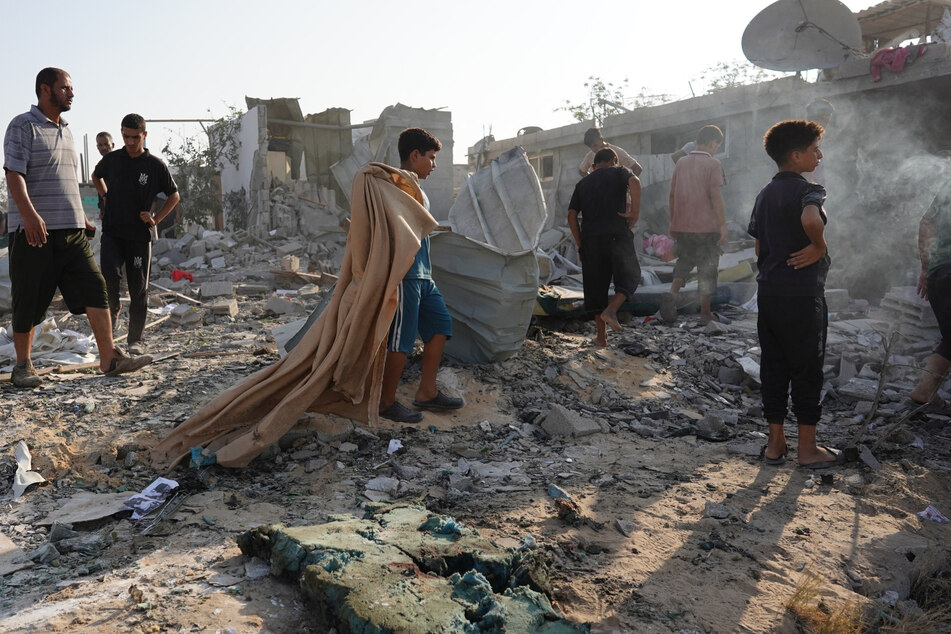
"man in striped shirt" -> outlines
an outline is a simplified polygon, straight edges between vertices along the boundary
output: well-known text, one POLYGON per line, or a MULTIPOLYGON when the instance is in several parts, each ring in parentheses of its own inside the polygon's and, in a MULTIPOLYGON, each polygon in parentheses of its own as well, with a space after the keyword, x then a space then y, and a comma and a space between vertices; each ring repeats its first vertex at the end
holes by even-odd
POLYGON ((109 376, 134 371, 151 362, 151 357, 126 357, 114 345, 104 279, 96 263, 84 231, 95 229, 83 212, 77 175, 78 158, 71 133, 61 115, 71 108, 74 93, 70 75, 59 68, 45 68, 37 75, 35 88, 38 101, 28 112, 14 118, 8 126, 4 139, 4 167, 10 195, 8 225, 11 290, 13 309, 12 329, 17 361, 12 374, 12 382, 19 387, 37 387, 42 382, 32 366, 31 355, 34 327, 43 321, 54 294, 59 289, 70 312, 87 315, 100 352, 100 369, 109 376))

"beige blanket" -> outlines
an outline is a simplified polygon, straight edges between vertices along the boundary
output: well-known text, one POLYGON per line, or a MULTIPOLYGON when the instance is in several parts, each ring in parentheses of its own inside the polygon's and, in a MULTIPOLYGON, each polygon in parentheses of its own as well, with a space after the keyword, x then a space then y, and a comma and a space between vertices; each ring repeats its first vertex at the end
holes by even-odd
POLYGON ((332 413, 363 421, 377 422, 386 339, 396 308, 398 286, 420 247, 421 239, 438 225, 422 204, 423 197, 415 174, 373 162, 363 167, 353 182, 351 196, 351 226, 337 286, 328 306, 297 345, 285 358, 253 375, 217 396, 150 451, 153 468, 168 471, 198 445, 215 451, 218 464, 228 467, 243 467, 293 427, 305 411, 332 413))

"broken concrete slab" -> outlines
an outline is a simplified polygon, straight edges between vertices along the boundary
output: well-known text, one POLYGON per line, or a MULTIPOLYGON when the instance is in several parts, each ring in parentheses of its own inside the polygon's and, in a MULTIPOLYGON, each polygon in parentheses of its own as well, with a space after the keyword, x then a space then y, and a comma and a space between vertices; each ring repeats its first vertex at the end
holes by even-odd
POLYGON ((169 313, 171 323, 177 326, 189 326, 193 327, 202 325, 204 317, 205 311, 199 308, 183 304, 180 304, 171 310, 169 313))
POLYGON ((228 281, 213 281, 211 282, 205 282, 201 284, 201 297, 205 299, 224 296, 230 297, 234 295, 234 291, 232 283, 228 281))
POLYGON ((88 492, 81 492, 70 497, 62 507, 37 522, 39 526, 48 526, 54 523, 69 524, 75 528, 79 525, 88 522, 92 522, 122 514, 130 515, 132 511, 124 506, 131 494, 129 492, 100 494, 88 492))
POLYGON ((857 377, 853 377, 847 382, 839 386, 838 391, 840 395, 863 401, 874 401, 878 390, 878 381, 870 379, 865 379, 857 377))
POLYGON ((419 506, 400 505, 390 506, 369 505, 365 519, 339 515, 324 525, 295 527, 270 526, 243 533, 236 539, 245 556, 257 556, 270 562, 271 574, 299 580, 302 592, 316 608, 315 618, 318 624, 342 632, 477 632, 482 631, 541 632, 555 634, 584 631, 580 627, 563 620, 552 607, 545 593, 550 592, 544 555, 533 549, 504 550, 448 517, 436 515, 419 506))
POLYGON ((288 299, 277 295, 272 295, 269 299, 264 307, 265 309, 278 315, 298 313, 303 311, 303 306, 297 302, 288 299))
POLYGON ((32 567, 32 562, 25 558, 26 553, 23 549, 16 546, 14 542, 0 532, 0 577, 8 575, 22 569, 32 567))
POLYGON ((567 409, 560 405, 554 404, 541 422, 542 429, 551 436, 565 436, 580 437, 590 435, 601 431, 601 427, 596 422, 581 416, 577 413, 567 409))
POLYGON ((232 317, 236 316, 239 312, 238 302, 233 298, 219 297, 210 304, 209 309, 213 315, 224 315, 232 317))

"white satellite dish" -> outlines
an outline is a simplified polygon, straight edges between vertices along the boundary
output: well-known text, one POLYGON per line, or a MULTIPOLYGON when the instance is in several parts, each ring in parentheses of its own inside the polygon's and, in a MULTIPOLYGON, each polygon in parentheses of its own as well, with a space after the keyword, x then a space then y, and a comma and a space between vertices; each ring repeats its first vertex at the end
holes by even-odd
POLYGON ((858 53, 861 46, 861 28, 856 17, 847 6, 837 0, 779 0, 758 13, 746 28, 742 37, 742 49, 748 60, 759 67, 779 71, 796 71, 837 66, 851 56, 858 53))

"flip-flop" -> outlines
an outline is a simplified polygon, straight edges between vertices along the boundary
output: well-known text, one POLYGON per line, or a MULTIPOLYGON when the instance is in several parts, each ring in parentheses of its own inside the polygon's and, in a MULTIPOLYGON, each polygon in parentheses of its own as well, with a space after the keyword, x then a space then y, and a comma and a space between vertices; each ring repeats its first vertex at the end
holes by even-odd
POLYGON ((768 465, 777 466, 783 465, 789 452, 788 445, 785 448, 781 456, 773 458, 767 457, 765 453, 768 445, 763 445, 760 452, 760 457, 763 462, 768 465))
POLYGON ((845 461, 844 452, 831 448, 819 445, 819 448, 836 456, 836 459, 831 461, 823 461, 806 464, 800 464, 799 467, 803 469, 816 470, 824 469, 843 464, 845 461))
POLYGON ((412 404, 416 407, 421 409, 440 410, 449 410, 462 408, 465 405, 463 399, 454 397, 447 396, 439 390, 435 398, 425 401, 414 400, 412 404))

